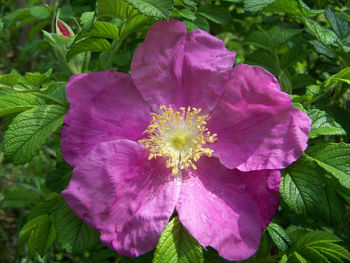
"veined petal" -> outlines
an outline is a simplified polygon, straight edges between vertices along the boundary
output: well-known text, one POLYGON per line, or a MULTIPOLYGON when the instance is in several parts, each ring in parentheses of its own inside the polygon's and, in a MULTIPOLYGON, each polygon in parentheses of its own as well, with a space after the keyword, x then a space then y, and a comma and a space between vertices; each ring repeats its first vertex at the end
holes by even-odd
POLYGON ((215 156, 219 157, 222 164, 229 168, 237 168, 242 171, 247 171, 267 169, 281 169, 286 167, 293 162, 298 159, 307 146, 308 135, 311 127, 311 120, 307 115, 293 106, 289 95, 281 91, 277 80, 272 74, 260 67, 242 64, 235 67, 232 72, 233 80, 230 87, 225 92, 221 100, 211 114, 212 119, 209 121, 207 126, 210 131, 217 134, 218 140, 210 146, 214 151, 215 156))
POLYGON ((126 139, 135 140, 139 139, 146 128, 150 120, 150 108, 137 91, 129 75, 112 71, 107 71, 81 74, 73 76, 69 81, 67 85, 67 96, 71 106, 64 120, 64 125, 62 129, 62 152, 65 160, 70 164, 74 166, 95 146, 101 142, 119 139, 126 139))
POLYGON ((266 170, 250 172, 241 172, 236 169, 234 170, 228 169, 221 164, 217 158, 209 158, 205 157, 200 160, 198 164, 198 170, 191 172, 183 178, 183 182, 179 199, 176 209, 180 220, 185 227, 202 246, 210 246, 216 249, 221 256, 229 260, 243 260, 248 258, 254 254, 258 248, 262 232, 277 211, 279 203, 279 196, 278 191, 280 179, 280 174, 278 170, 266 170))
POLYGON ((207 113, 214 108, 224 90, 225 83, 231 76, 229 73, 234 61, 235 52, 231 52, 227 51, 222 41, 201 30, 197 30, 187 34, 185 25, 181 21, 170 20, 169 22, 163 21, 157 23, 149 29, 145 41, 135 52, 131 66, 131 75, 137 88, 145 99, 156 113, 159 109, 160 105, 175 105, 175 108, 191 106, 200 108, 207 113))
POLYGON ((163 160, 147 160, 148 152, 137 143, 126 140, 117 140, 99 144, 75 167, 69 186, 62 193, 67 203, 75 212, 82 219, 101 233, 100 240, 110 248, 116 250, 119 254, 127 256, 137 256, 153 249, 156 245, 161 233, 167 224, 176 204, 180 190, 181 182, 171 174, 171 170, 166 168, 163 160))

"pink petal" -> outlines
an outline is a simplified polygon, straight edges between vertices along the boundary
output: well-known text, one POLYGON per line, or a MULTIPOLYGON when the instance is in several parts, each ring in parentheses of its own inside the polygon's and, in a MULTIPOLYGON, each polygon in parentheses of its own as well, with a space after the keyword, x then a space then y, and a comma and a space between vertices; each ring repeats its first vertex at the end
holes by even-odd
POLYGON ((151 105, 154 111, 158 111, 160 105, 174 105, 177 107, 185 106, 200 107, 204 111, 210 111, 216 104, 219 98, 223 92, 226 81, 230 78, 229 72, 233 65, 235 53, 227 51, 222 41, 201 30, 197 30, 187 34, 185 25, 181 21, 171 20, 169 22, 163 21, 157 23, 149 29, 145 42, 136 50, 131 66, 131 74, 135 84, 138 89, 147 102, 151 105))
POLYGON ((69 81, 67 85, 67 96, 71 106, 64 120, 64 125, 62 129, 62 152, 65 159, 68 163, 74 166, 95 146, 101 142, 119 139, 124 139, 137 140, 142 136, 142 132, 146 129, 149 124, 150 118, 150 108, 135 88, 129 75, 112 71, 99 72, 75 75, 69 81))
POLYGON ((75 212, 81 218, 91 226, 101 232, 100 240, 110 248, 116 250, 119 254, 127 256, 137 256, 153 249, 156 245, 161 233, 167 224, 176 204, 180 190, 181 182, 171 174, 171 170, 166 168, 164 160, 148 160, 148 152, 137 143, 126 140, 118 140, 102 143, 91 150, 85 158, 81 160, 74 170, 69 186, 62 193, 67 203, 75 212))
POLYGON ((214 151, 215 155, 219 157, 222 164, 229 168, 236 168, 242 171, 248 171, 266 169, 281 169, 286 167, 293 162, 298 159, 307 146, 308 135, 311 127, 311 121, 307 115, 293 106, 289 95, 281 91, 278 83, 275 77, 267 71, 260 67, 241 64, 235 67, 233 71, 233 80, 230 88, 226 90, 221 100, 218 105, 211 114, 212 119, 209 121, 207 126, 210 132, 218 134, 218 140, 210 146, 214 151))
POLYGON ((250 172, 241 172, 238 170, 231 170, 221 165, 217 158, 212 158, 202 157, 198 164, 198 170, 190 172, 184 178, 178 203, 176 207, 180 220, 187 229, 202 246, 210 246, 216 249, 221 256, 229 260, 243 260, 248 258, 254 254, 258 248, 262 232, 277 211, 279 203, 279 196, 278 191, 280 179, 280 174, 278 170, 266 170, 250 172))

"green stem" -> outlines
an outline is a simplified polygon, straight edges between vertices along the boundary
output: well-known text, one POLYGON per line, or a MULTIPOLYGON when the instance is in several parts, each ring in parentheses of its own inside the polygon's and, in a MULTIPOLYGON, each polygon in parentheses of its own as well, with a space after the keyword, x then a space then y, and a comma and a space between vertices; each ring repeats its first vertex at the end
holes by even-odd
POLYGON ((127 35, 127 31, 129 23, 133 16, 132 15, 132 11, 129 11, 128 17, 126 19, 122 27, 120 32, 120 36, 116 45, 113 49, 111 53, 111 55, 107 63, 106 68, 110 68, 112 65, 114 58, 116 54, 120 48, 122 43, 126 37, 127 35))

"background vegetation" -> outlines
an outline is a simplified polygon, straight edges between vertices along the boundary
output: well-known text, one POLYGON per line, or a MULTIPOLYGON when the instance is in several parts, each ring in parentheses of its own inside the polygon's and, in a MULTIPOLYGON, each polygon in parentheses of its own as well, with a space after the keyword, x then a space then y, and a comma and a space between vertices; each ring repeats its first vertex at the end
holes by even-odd
POLYGON ((134 49, 143 41, 148 28, 158 20, 173 18, 184 21, 189 31, 200 28, 223 40, 228 49, 237 51, 236 64, 244 63, 262 66, 272 72, 278 79, 283 90, 291 94, 294 104, 307 113, 313 121, 308 148, 300 159, 282 172, 281 203, 277 216, 264 233, 259 251, 247 262, 350 262, 350 148, 349 141, 350 123, 349 94, 350 74, 350 15, 349 0, 219 0, 215 1, 195 0, 101 0, 94 1, 82 0, 70 1, 0 0, 0 131, 2 146, 0 154, 0 262, 153 262, 226 262, 213 249, 200 247, 176 220, 170 223, 160 239, 167 241, 148 254, 136 259, 122 257, 100 244, 97 233, 80 220, 65 204, 59 193, 66 187, 71 175, 71 167, 64 162, 60 150, 59 131, 69 105, 65 95, 65 85, 72 74, 109 68, 128 73, 134 49), (56 25, 59 18, 71 37, 65 37, 56 25))

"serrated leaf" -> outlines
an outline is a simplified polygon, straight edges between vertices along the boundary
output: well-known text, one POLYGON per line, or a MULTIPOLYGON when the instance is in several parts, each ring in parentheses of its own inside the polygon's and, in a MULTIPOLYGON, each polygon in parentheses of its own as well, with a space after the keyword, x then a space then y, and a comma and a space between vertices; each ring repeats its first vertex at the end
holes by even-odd
POLYGON ((322 195, 322 199, 319 206, 319 212, 322 217, 325 221, 331 225, 335 226, 339 224, 341 221, 345 213, 345 208, 344 203, 342 199, 339 195, 337 191, 337 186, 329 184, 324 186, 324 194, 322 195))
POLYGON ((338 39, 336 34, 332 31, 322 26, 315 21, 311 19, 307 19, 306 21, 308 26, 318 39, 319 40, 325 45, 330 45, 334 44, 337 40, 338 39))
POLYGON ((43 83, 47 82, 50 79, 44 74, 37 73, 31 72, 26 72, 25 75, 25 80, 30 84, 36 87, 41 87, 43 83))
POLYGON ((309 136, 310 139, 315 138, 319 136, 326 135, 346 135, 346 133, 344 129, 335 121, 333 117, 328 114, 327 112, 317 109, 312 109, 308 111, 308 116, 312 119, 312 123, 311 130, 309 136))
POLYGON ((293 90, 300 89, 300 88, 304 88, 315 83, 316 80, 311 76, 308 74, 299 74, 294 76, 293 75, 292 80, 293 90))
POLYGON ((318 40, 313 40, 309 42, 313 45, 313 46, 317 52, 327 57, 328 58, 334 58, 337 56, 329 50, 323 43, 318 40))
POLYGON ((104 38, 115 39, 116 41, 119 37, 119 28, 113 24, 108 22, 96 21, 93 26, 91 30, 88 32, 82 32, 78 35, 76 40, 77 40, 89 37, 104 38))
POLYGON ((89 52, 87 51, 95 52, 111 51, 111 46, 110 42, 105 39, 97 38, 90 38, 81 41, 73 45, 73 47, 68 51, 67 56, 67 58, 68 62, 74 55, 84 52, 89 52))
POLYGON ((44 201, 40 201, 40 202, 37 201, 35 206, 31 208, 27 218, 30 220, 39 216, 47 214, 50 215, 55 213, 60 207, 63 201, 63 197, 59 194, 52 194, 48 195, 50 196, 46 196, 44 201))
POLYGON ((16 74, 15 74, 9 73, 11 74, 1 75, 0 76, 0 87, 1 85, 1 84, 9 86, 14 86, 19 80, 19 76, 16 74))
POLYGON ((63 123, 63 117, 66 112, 66 108, 56 105, 43 105, 18 114, 13 120, 5 133, 3 145, 3 150, 7 160, 17 164, 29 162, 36 153, 46 141, 63 123))
POLYGON ((167 19, 170 17, 171 11, 173 7, 174 0, 124 0, 129 3, 142 14, 157 19, 167 19))
POLYGON ((99 233, 88 226, 88 225, 75 215, 75 214, 62 200, 61 206, 55 215, 54 221, 57 234, 58 241, 67 252, 74 254, 84 249, 90 248, 98 243, 99 239, 99 233))
POLYGON ((292 245, 292 241, 290 237, 287 234, 282 227, 277 224, 273 223, 270 223, 266 229, 270 236, 272 240, 279 250, 286 251, 288 250, 288 247, 292 245))
POLYGON ((85 12, 81 15, 80 20, 81 25, 82 23, 82 28, 87 31, 89 31, 91 28, 93 24, 95 13, 96 12, 85 12))
POLYGON ((35 252, 39 252, 40 255, 43 255, 52 245, 56 238, 56 232, 51 220, 49 216, 46 214, 35 218, 26 223, 22 229, 19 235, 19 241, 20 243, 28 239, 28 248, 30 253, 34 254, 35 252))
POLYGON ((70 180, 72 174, 72 170, 70 169, 71 170, 56 168, 54 170, 49 173, 48 174, 46 177, 46 184, 49 189, 55 192, 59 192, 58 193, 62 191, 67 187, 70 180))
POLYGON ((124 21, 128 18, 127 34, 130 34, 136 30, 141 30, 139 29, 146 25, 151 24, 152 20, 151 18, 147 16, 142 14, 129 3, 124 0, 116 0, 118 1, 110 0, 97 0, 97 17, 109 17, 118 18, 124 21))
POLYGON ((153 263, 173 262, 176 263, 199 263, 203 262, 203 254, 202 247, 198 243, 188 232, 182 225, 178 218, 179 217, 174 217, 169 223, 161 235, 154 256, 153 263))
POLYGON ((3 207, 21 207, 36 204, 36 203, 41 201, 41 197, 39 193, 32 189, 20 187, 12 187, 8 189, 7 189, 5 193, 5 197, 2 204, 3 207))
POLYGON ((246 60, 245 60, 247 64, 256 65, 263 67, 271 72, 275 74, 277 74, 278 70, 278 66, 275 60, 268 52, 262 50, 258 50, 254 52, 246 57, 246 60))
POLYGON ((221 5, 217 5, 207 4, 199 7, 197 13, 210 21, 211 21, 218 24, 230 24, 233 18, 227 8, 227 7, 221 5))
POLYGON ((302 156, 299 160, 287 168, 287 174, 281 178, 281 182, 280 191, 281 196, 287 205, 298 214, 305 214, 308 212, 317 213, 319 204, 320 203, 323 189, 323 182, 319 175, 322 174, 322 170, 312 161, 302 156))
POLYGON ((12 93, 2 96, 0 96, 0 117, 10 114, 16 113, 28 110, 35 107, 42 105, 45 105, 45 102, 40 98, 32 94, 26 93, 28 94, 18 93, 12 93))
POLYGON ((340 143, 323 143, 325 144, 320 144, 309 147, 306 152, 309 158, 311 159, 330 174, 335 177, 342 186, 350 190, 350 144, 340 143))
POLYGON ((334 31, 338 36, 340 39, 344 39, 347 35, 348 31, 348 23, 345 19, 341 17, 336 15, 331 8, 328 8, 325 12, 325 16, 334 31))
POLYGON ((326 263, 332 263, 326 258, 328 257, 323 256, 318 250, 312 247, 307 247, 303 249, 302 250, 302 254, 306 256, 305 257, 313 262, 326 263))
POLYGON ((327 91, 331 89, 336 83, 343 82, 350 84, 350 67, 348 67, 341 70, 335 74, 327 78, 327 79, 324 83, 324 89, 327 91))
MULTIPOLYGON (((283 54, 281 58, 280 65, 283 67, 290 67, 294 65, 297 62, 306 58, 307 55, 309 55, 309 52, 301 45, 294 45, 293 47, 288 49, 287 52, 283 54)), ((304 74, 307 76, 313 80, 314 80, 310 75, 304 74)), ((295 87, 293 84, 293 89, 295 89, 295 87)), ((306 85, 303 85, 303 87, 306 87, 306 85)), ((314 83, 315 82, 311 82, 310 84, 314 83)))
POLYGON ((350 255, 349 251, 344 248, 336 243, 342 241, 337 236, 331 233, 323 231, 312 231, 314 232, 309 232, 302 236, 291 249, 292 249, 293 253, 297 253, 309 260, 314 260, 317 258, 319 262, 343 262, 343 258, 344 259, 350 260, 350 255))
POLYGON ((172 17, 177 17, 179 16, 187 19, 191 21, 197 20, 196 19, 196 14, 191 11, 187 9, 174 9, 172 15, 172 17))
POLYGON ((261 31, 257 31, 253 32, 246 38, 245 42, 256 46, 264 49, 271 50, 271 48, 278 48, 282 45, 286 43, 301 32, 300 30, 292 29, 285 29, 281 30, 278 26, 274 26, 269 29, 270 30, 259 32, 261 31))
POLYGON ((257 12, 262 10, 270 5, 276 1, 277 0, 245 0, 244 3, 244 8, 246 11, 253 12, 257 12))

